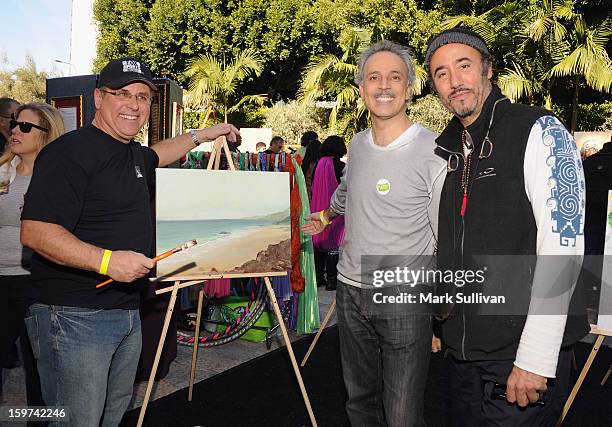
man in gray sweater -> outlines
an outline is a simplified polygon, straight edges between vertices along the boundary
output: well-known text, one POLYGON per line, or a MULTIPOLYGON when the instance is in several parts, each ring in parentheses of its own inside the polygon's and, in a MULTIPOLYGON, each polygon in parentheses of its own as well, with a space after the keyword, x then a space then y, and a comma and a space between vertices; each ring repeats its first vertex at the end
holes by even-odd
POLYGON ((398 267, 410 266, 412 271, 432 268, 432 257, 435 251, 439 196, 445 175, 445 162, 434 154, 436 133, 408 121, 406 111, 411 98, 415 75, 409 50, 390 41, 382 41, 372 46, 361 55, 356 82, 359 86, 361 98, 370 112, 372 127, 355 135, 350 144, 349 159, 340 185, 332 197, 329 208, 311 215, 303 228, 304 233, 316 234, 338 215, 345 215, 346 233, 338 267, 337 305, 341 355, 344 379, 348 394, 347 413, 353 427, 394 426, 423 426, 423 398, 431 346, 431 317, 427 314, 416 314, 414 304, 399 297, 412 288, 400 280, 380 282, 381 272, 391 273, 398 267))

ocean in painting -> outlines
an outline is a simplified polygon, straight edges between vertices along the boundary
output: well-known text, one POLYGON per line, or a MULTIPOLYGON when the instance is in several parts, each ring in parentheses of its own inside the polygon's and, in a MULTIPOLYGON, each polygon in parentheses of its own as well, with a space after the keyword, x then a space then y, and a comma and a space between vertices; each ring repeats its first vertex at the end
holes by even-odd
POLYGON ((245 220, 232 220, 222 219, 220 220, 197 220, 175 221, 157 221, 156 239, 157 239, 156 245, 158 254, 178 246, 190 240, 195 239, 198 241, 198 245, 203 245, 211 242, 228 238, 233 235, 239 235, 245 232, 268 226, 277 224, 271 221, 245 220))
POLYGON ((179 252, 157 263, 157 277, 178 277, 187 279, 222 273, 247 276, 254 273, 263 273, 286 272, 291 270, 290 257, 290 222, 288 217, 286 221, 236 220, 157 221, 157 253, 162 253, 192 239, 197 240, 198 244, 188 250, 179 252), (189 264, 193 265, 187 269, 183 267, 189 264))

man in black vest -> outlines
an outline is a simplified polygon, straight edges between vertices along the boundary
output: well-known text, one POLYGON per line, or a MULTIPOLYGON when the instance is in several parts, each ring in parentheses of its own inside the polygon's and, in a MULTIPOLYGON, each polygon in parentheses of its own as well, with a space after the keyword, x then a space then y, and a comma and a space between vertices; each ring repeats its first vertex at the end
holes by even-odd
POLYGON ((584 180, 580 156, 572 137, 552 113, 538 108, 511 103, 493 82, 493 59, 484 40, 471 30, 456 28, 436 34, 429 42, 425 62, 432 87, 445 107, 455 115, 436 141, 438 154, 448 160, 448 171, 442 193, 439 214, 439 240, 438 269, 455 273, 455 280, 440 285, 439 294, 446 297, 442 325, 442 339, 451 357, 452 420, 455 425, 553 425, 561 412, 569 388, 570 346, 589 331, 586 316, 567 316, 577 303, 572 298, 584 248, 584 180), (458 282, 457 278, 467 279, 470 271, 474 280, 458 282))

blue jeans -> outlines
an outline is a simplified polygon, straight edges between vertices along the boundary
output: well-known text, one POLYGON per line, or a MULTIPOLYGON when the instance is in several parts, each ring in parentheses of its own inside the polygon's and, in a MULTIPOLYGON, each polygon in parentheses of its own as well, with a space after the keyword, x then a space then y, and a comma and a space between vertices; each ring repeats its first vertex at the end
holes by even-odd
MULTIPOLYGON (((424 426, 423 412, 425 387, 430 358, 432 329, 430 315, 411 314, 409 309, 399 304, 383 307, 373 302, 373 294, 382 290, 358 288, 339 282, 336 295, 341 357, 344 380, 348 395, 346 408, 352 427, 387 427, 424 426)), ((390 287, 383 291, 386 295, 399 294, 401 287, 390 287)))
POLYGON ((47 406, 65 406, 69 414, 69 422, 51 423, 60 427, 75 426, 118 426, 133 394, 133 386, 141 348, 141 324, 138 310, 113 309, 109 310, 38 304, 30 305, 26 324, 40 375, 43 397, 47 406))

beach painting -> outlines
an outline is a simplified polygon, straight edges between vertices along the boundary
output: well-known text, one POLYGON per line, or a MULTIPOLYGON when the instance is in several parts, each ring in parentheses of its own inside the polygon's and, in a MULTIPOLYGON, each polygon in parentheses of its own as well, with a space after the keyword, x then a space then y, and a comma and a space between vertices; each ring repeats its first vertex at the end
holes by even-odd
POLYGON ((270 275, 283 275, 291 270, 291 248, 289 172, 262 172, 158 168, 156 172, 156 253, 160 254, 193 239, 197 240, 197 245, 173 255, 157 263, 157 277, 190 280, 222 275, 226 277, 250 277, 270 275))

